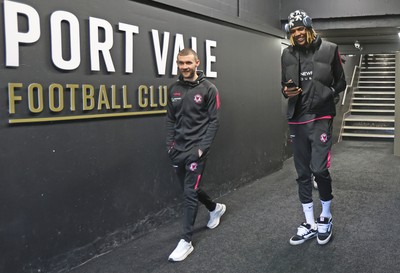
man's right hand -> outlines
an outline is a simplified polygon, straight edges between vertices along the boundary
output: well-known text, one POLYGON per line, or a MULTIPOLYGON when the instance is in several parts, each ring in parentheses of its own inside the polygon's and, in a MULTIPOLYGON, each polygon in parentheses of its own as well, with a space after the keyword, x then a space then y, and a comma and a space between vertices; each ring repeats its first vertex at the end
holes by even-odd
POLYGON ((286 85, 283 90, 283 94, 284 93, 286 97, 291 98, 289 97, 293 97, 301 93, 302 91, 302 89, 298 87, 294 87, 288 88, 286 85))

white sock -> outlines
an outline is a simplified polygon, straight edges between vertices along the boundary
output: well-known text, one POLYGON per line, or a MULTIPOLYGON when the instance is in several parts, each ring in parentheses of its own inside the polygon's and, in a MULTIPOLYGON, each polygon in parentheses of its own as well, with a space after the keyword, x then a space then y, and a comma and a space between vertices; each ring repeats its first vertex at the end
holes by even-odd
POLYGON ((330 211, 331 201, 332 200, 326 201, 322 201, 321 199, 322 211, 320 217, 331 218, 332 216, 330 211))
POLYGON ((313 227, 315 226, 315 222, 313 206, 313 202, 310 203, 302 204, 304 215, 305 213, 306 223, 311 225, 311 227, 313 227))

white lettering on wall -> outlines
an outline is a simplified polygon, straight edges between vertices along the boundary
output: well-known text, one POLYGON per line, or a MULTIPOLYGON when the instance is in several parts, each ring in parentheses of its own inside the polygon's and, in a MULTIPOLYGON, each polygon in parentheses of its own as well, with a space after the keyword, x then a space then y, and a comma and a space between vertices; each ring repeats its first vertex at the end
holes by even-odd
POLYGON ((211 70, 211 63, 216 62, 216 57, 212 55, 211 54, 211 48, 217 46, 217 42, 215 41, 210 40, 206 40, 206 76, 208 77, 217 78, 217 72, 211 70))
MULTIPOLYGON (((183 35, 181 34, 177 34, 175 39, 175 43, 173 57, 173 63, 171 75, 177 75, 178 73, 178 69, 176 61, 177 56, 180 50, 181 50, 186 47, 184 45, 183 35)), ((197 38, 195 37, 191 37, 191 48, 195 51, 197 52, 197 38)))
POLYGON ((104 59, 107 71, 110 72, 115 72, 115 70, 110 51, 113 46, 113 29, 111 24, 107 21, 103 19, 93 17, 89 17, 89 29, 90 45, 91 67, 92 71, 100 71, 100 52, 104 59), (99 36, 100 29, 104 29, 104 41, 100 43, 99 36))
POLYGON ((60 69, 67 70, 73 70, 79 67, 81 61, 80 44, 80 36, 79 23, 78 19, 74 14, 64 11, 56 11, 52 13, 50 18, 51 40, 51 54, 52 60, 54 65, 60 69), (65 60, 62 55, 63 50, 62 41, 62 32, 61 30, 63 21, 68 23, 69 27, 70 43, 70 60, 65 60))
MULTIPOLYGON (((50 36, 50 50, 49 55, 55 67, 63 71, 75 70, 82 64, 82 49, 88 46, 82 44, 81 36, 88 36, 89 44, 90 71, 100 71, 102 66, 108 72, 116 72, 111 52, 114 45, 114 35, 124 35, 125 47, 125 73, 133 73, 134 67, 134 55, 133 44, 135 34, 139 34, 139 26, 118 22, 118 29, 115 34, 112 23, 100 18, 89 17, 89 26, 88 33, 82 33, 82 26, 79 18, 71 12, 58 10, 50 14, 48 24, 42 29, 51 31, 45 34, 50 36), (103 66, 99 65, 101 61, 105 62, 103 66)), ((5 0, 3 5, 5 46, 5 67, 19 67, 21 62, 20 57, 20 51, 24 48, 20 45, 27 44, 33 46, 41 37, 41 31, 40 16, 34 8, 26 4, 5 0)), ((176 60, 177 53, 185 47, 184 34, 176 33, 173 43, 170 39, 170 32, 165 31, 161 33, 155 29, 151 29, 155 62, 158 75, 166 75, 167 60, 172 60, 171 75, 178 75, 176 60), (174 49, 169 51, 170 45, 174 49)), ((205 62, 205 76, 217 78, 217 72, 212 70, 212 66, 216 59, 211 50, 217 46, 217 41, 205 40, 205 54, 204 58, 205 62)), ((197 37, 190 37, 191 48, 197 52, 197 37)), ((120 56, 118 51, 114 57, 120 56)), ((46 38, 40 42, 46 42, 46 38)))
POLYGON ((159 37, 158 30, 152 29, 152 34, 154 49, 154 51, 156 59, 157 70, 159 75, 165 75, 166 66, 168 49, 169 43, 169 39, 170 33, 168 32, 164 32, 164 35, 162 49, 162 53, 161 50, 160 40, 159 37))
POLYGON ((177 75, 178 69, 176 59, 179 52, 185 47, 184 44, 183 35, 178 33, 177 33, 175 37, 175 42, 173 56, 172 66, 172 70, 171 74, 173 75, 177 75))
POLYGON ((37 41, 40 37, 40 24, 39 15, 37 11, 33 8, 25 4, 9 1, 4 1, 4 14, 5 36, 6 65, 6 66, 11 67, 19 67, 19 43, 33 43, 37 41), (26 16, 28 24, 28 32, 19 32, 18 19, 18 14, 22 14, 26 16))
POLYGON ((191 48, 195 51, 197 52, 197 38, 195 37, 191 37, 191 48))
POLYGON ((118 26, 119 26, 119 30, 125 32, 125 73, 133 73, 133 35, 139 33, 139 27, 137 26, 132 25, 123 23, 119 23, 118 26))

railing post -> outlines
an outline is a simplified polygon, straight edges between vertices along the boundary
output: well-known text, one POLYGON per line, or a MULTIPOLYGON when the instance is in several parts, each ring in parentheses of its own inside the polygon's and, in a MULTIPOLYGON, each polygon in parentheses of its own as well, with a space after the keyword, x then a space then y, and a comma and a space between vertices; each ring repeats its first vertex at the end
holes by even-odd
POLYGON ((396 52, 395 63, 396 63, 395 72, 395 122, 394 143, 394 155, 399 156, 400 156, 400 96, 396 94, 400 92, 400 52, 396 52))

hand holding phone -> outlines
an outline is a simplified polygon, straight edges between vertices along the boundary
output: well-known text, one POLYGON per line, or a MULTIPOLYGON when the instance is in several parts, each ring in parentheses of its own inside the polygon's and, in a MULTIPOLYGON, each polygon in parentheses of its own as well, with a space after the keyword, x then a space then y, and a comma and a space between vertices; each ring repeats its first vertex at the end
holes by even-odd
POLYGON ((302 89, 296 86, 296 84, 291 80, 289 80, 289 81, 285 83, 285 87, 283 91, 286 97, 292 97, 297 95, 302 92, 302 89))
POLYGON ((294 82, 293 81, 289 81, 285 83, 285 85, 288 89, 291 88, 295 88, 296 86, 294 82))

